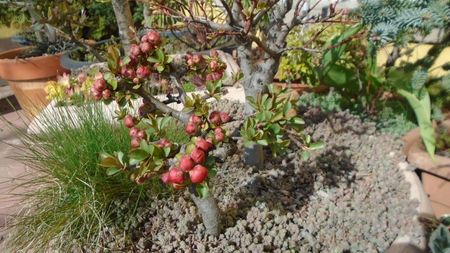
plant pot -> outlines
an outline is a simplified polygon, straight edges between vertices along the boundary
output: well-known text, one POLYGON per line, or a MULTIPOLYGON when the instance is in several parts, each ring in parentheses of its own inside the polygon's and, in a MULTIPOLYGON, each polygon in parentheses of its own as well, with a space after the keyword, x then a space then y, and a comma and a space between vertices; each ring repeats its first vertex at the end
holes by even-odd
POLYGON ((61 66, 66 69, 68 69, 72 71, 78 69, 94 64, 94 62, 82 61, 75 60, 71 58, 70 53, 71 52, 64 52, 61 57, 60 59, 61 61, 61 66))
MULTIPOLYGON (((432 203, 433 209, 438 217, 446 214, 450 214, 450 158, 438 155, 435 155, 435 160, 433 161, 426 151, 421 138, 419 128, 418 128, 411 131, 403 137, 405 143, 404 152, 406 155, 409 163, 418 169, 425 191, 428 195, 432 203)), ((450 120, 443 121, 443 126, 450 131, 450 120)))
POLYGON ((60 61, 61 54, 40 56, 21 59, 17 57, 31 47, 23 47, 21 48, 15 49, 0 53, 0 77, 8 82, 12 89, 19 103, 29 116, 33 116, 50 102, 46 98, 46 93, 44 89, 47 81, 56 79, 57 74, 61 74, 68 71, 61 66, 60 61))

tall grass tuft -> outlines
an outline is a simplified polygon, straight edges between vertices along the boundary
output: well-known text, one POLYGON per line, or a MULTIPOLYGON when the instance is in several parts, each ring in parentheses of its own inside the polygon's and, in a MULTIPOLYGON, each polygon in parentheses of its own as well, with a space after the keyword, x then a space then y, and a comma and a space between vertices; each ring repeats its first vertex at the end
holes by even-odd
POLYGON ((21 161, 31 169, 31 173, 26 177, 20 179, 19 187, 28 190, 23 196, 25 205, 21 213, 11 223, 11 234, 8 245, 13 252, 26 252, 30 250, 34 252, 45 252, 50 251, 69 252, 79 247, 98 249, 102 239, 102 231, 113 224, 117 227, 118 220, 125 221, 133 217, 138 206, 145 206, 151 195, 160 193, 162 188, 159 182, 155 180, 143 185, 138 185, 121 173, 108 177, 105 170, 98 165, 98 154, 102 151, 110 153, 121 150, 126 152, 129 148, 130 138, 126 128, 118 124, 114 125, 106 117, 99 105, 87 105, 75 108, 75 115, 64 108, 42 117, 39 121, 40 134, 31 134, 23 133, 21 137, 23 144, 19 149, 19 153, 15 158, 21 161), (120 203, 133 203, 124 210, 120 203))

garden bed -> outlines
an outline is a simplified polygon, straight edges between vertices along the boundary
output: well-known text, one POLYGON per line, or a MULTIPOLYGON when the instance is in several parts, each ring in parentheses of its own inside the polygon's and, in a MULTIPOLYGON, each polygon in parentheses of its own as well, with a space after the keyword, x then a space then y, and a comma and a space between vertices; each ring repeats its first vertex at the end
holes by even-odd
MULTIPOLYGON (((151 205, 140 208, 132 238, 133 246, 126 243, 114 227, 104 232, 103 246, 115 250, 145 252, 234 252, 238 251, 269 252, 280 252, 288 250, 296 250, 300 252, 382 252, 388 249, 397 237, 408 236, 411 244, 424 245, 425 235, 421 226, 415 219, 418 202, 410 199, 410 184, 406 181, 401 167, 406 159, 401 152, 401 141, 390 136, 376 132, 374 124, 365 123, 345 112, 332 114, 327 121, 322 113, 307 111, 306 119, 309 126, 307 130, 314 138, 323 140, 326 144, 325 148, 314 153, 310 159, 303 161, 298 156, 298 150, 291 150, 288 155, 267 160, 263 168, 251 168, 244 166, 242 154, 236 153, 228 156, 220 167, 217 177, 213 181, 215 196, 223 213, 224 232, 218 237, 205 236, 204 228, 194 205, 190 200, 186 191, 168 199, 155 198, 151 205)), ((224 106, 235 111, 232 115, 242 115, 242 109, 234 103, 224 106)))

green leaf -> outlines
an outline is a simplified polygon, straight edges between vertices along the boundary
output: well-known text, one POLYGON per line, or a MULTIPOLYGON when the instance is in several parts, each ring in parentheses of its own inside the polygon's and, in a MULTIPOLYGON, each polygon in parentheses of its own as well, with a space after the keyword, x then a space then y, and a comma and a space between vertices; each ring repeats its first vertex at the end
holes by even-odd
POLYGON ((100 156, 100 161, 99 165, 102 167, 109 168, 120 168, 123 166, 117 158, 106 153, 101 153, 100 156))
POLYGON ((319 141, 319 142, 312 143, 309 145, 309 149, 313 150, 317 150, 322 149, 326 146, 325 145, 323 142, 319 141))
POLYGON ((198 194, 201 198, 205 198, 209 196, 209 188, 206 182, 204 182, 200 184, 196 184, 195 187, 198 194))
POLYGON ((137 149, 130 151, 129 155, 130 161, 130 163, 135 164, 136 164, 144 160, 148 157, 149 157, 149 153, 142 149, 137 149))
POLYGON ((257 144, 263 145, 264 146, 268 146, 269 144, 267 140, 265 139, 260 139, 262 140, 257 140, 257 144))
POLYGON ((148 62, 153 63, 159 63, 159 60, 156 58, 152 57, 148 57, 147 60, 148 62))
POLYGON ((302 161, 307 161, 310 157, 310 153, 305 151, 303 153, 302 151, 299 155, 302 161))
POLYGON ((445 253, 449 251, 450 249, 450 234, 449 229, 445 226, 441 224, 440 224, 436 230, 432 232, 428 245, 433 253, 445 253))
POLYGON ((116 46, 109 46, 107 50, 107 61, 108 67, 112 72, 117 73, 119 69, 120 51, 116 46))
POLYGON ((106 170, 106 174, 109 176, 111 176, 115 174, 116 174, 121 171, 120 169, 111 167, 106 170))
POLYGON ((158 49, 155 51, 156 55, 156 56, 159 61, 159 62, 163 63, 165 60, 165 55, 162 49, 158 49))
POLYGON ((411 106, 416 116, 419 125, 420 131, 421 136, 424 143, 427 151, 431 158, 434 159, 435 147, 435 142, 436 144, 434 129, 431 122, 431 105, 429 96, 427 91, 420 100, 415 96, 411 93, 405 90, 399 89, 398 93, 406 98, 411 106))

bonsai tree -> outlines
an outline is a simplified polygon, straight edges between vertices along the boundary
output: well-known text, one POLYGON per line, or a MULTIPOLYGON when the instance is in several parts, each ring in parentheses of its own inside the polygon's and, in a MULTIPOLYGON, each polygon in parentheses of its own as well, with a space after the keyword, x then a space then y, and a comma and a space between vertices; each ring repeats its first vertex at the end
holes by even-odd
MULTIPOLYGON (((211 111, 207 99, 212 98, 220 99, 221 81, 226 65, 220 61, 218 52, 213 50, 208 55, 188 54, 174 58, 165 54, 161 47, 161 36, 155 31, 151 31, 142 37, 139 44, 131 44, 129 56, 119 60, 119 50, 111 48, 109 52, 108 69, 95 73, 93 85, 91 91, 94 98, 108 103, 115 100, 119 106, 118 117, 129 129, 132 150, 126 154, 121 151, 111 154, 101 154, 101 166, 108 168, 107 175, 113 175, 122 171, 128 173, 131 179, 141 185, 151 178, 158 177, 166 184, 178 190, 189 188, 193 200, 201 213, 207 234, 217 235, 220 230, 220 222, 219 209, 208 184, 209 179, 215 174, 217 165, 216 157, 220 155, 214 150, 230 140, 230 133, 226 131, 226 124, 233 120, 226 112, 211 111), (185 131, 191 138, 189 143, 174 143, 162 137, 167 124, 172 124, 174 118, 185 125, 185 131), (176 90, 178 95, 168 94, 166 100, 161 101, 151 94, 151 88, 160 88, 168 85, 170 90, 176 90), (181 84, 188 82, 207 88, 204 95, 196 94, 186 95, 181 84), (168 105, 174 103, 184 103, 184 110, 178 111, 168 105), (135 98, 142 98, 142 104, 135 110, 135 98)), ((291 141, 302 148, 312 149, 318 146, 311 145, 310 138, 303 136, 301 131, 304 123, 297 115, 296 106, 298 95, 282 90, 272 89, 270 94, 258 94, 256 98, 249 97, 249 104, 255 109, 255 116, 246 118, 241 131, 245 145, 256 143, 270 147, 274 155, 284 152, 291 141)))

